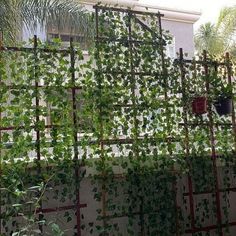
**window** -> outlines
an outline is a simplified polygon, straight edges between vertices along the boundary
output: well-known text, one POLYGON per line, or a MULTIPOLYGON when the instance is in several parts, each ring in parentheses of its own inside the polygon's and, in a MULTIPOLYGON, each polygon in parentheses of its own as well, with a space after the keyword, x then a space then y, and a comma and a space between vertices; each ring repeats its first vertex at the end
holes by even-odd
POLYGON ((60 38, 63 43, 64 46, 67 47, 68 47, 70 42, 70 38, 74 39, 73 40, 73 42, 76 42, 80 44, 81 49, 86 50, 87 50, 89 46, 89 42, 87 41, 86 37, 80 35, 72 34, 67 34, 63 32, 57 33, 47 32, 47 40, 50 42, 54 40, 52 39, 59 38, 60 38))
POLYGON ((176 38, 172 37, 172 41, 169 45, 168 43, 166 47, 166 52, 167 56, 171 58, 172 59, 176 58, 175 42, 175 39, 176 38))
POLYGON ((63 25, 57 22, 48 22, 46 29, 47 40, 50 42, 55 38, 60 38, 63 43, 63 46, 67 47, 69 46, 70 38, 72 38, 74 42, 76 42, 80 44, 81 49, 86 50, 89 48, 92 42, 92 41, 90 36, 94 33, 91 32, 94 30, 91 30, 92 28, 88 22, 88 25, 84 28, 80 27, 71 22, 69 21, 71 20, 66 19, 63 23, 63 25))

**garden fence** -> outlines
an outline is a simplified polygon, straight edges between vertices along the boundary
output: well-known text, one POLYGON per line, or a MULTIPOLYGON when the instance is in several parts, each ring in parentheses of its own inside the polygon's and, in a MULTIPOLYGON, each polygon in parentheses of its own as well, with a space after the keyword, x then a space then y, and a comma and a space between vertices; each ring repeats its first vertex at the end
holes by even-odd
POLYGON ((234 104, 235 82, 233 78, 233 66, 228 53, 224 58, 216 60, 210 57, 205 50, 199 59, 185 59, 183 49, 179 50, 178 57, 174 61, 165 56, 165 48, 171 38, 162 28, 161 23, 162 14, 136 11, 100 6, 95 6, 96 33, 93 51, 86 60, 72 39, 68 49, 58 49, 55 43, 41 43, 35 35, 32 47, 9 47, 1 46, 0 65, 0 101, 1 195, 1 214, 0 234, 9 235, 16 232, 47 235, 54 234, 60 225, 67 235, 189 235, 234 235, 236 223, 234 204, 236 169, 235 155, 236 145, 236 129, 234 104), (57 212, 63 212, 63 217, 57 220, 57 212), (221 101, 230 103, 221 106, 221 101))

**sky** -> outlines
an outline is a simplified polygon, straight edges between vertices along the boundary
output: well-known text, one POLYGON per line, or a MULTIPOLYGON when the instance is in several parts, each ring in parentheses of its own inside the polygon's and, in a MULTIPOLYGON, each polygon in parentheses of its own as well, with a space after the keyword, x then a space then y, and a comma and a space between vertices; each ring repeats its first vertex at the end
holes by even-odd
POLYGON ((225 6, 229 6, 236 5, 236 0, 139 0, 140 3, 152 4, 153 5, 171 7, 169 8, 174 8, 188 10, 198 11, 202 12, 202 15, 199 21, 193 26, 196 31, 200 24, 210 21, 210 22, 215 23, 219 14, 221 8, 225 6))

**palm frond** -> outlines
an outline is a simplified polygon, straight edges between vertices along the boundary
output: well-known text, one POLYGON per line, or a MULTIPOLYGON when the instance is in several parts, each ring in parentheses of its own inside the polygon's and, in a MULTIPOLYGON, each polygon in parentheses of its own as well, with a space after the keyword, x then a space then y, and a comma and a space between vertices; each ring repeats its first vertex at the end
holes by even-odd
POLYGON ((82 5, 77 2, 73 0, 23 0, 19 5, 21 12, 22 18, 26 26, 31 29, 35 28, 35 26, 39 24, 43 27, 49 23, 56 23, 59 27, 63 28, 68 22, 70 26, 74 31, 86 33, 85 34, 90 36, 92 27, 91 20, 91 15, 84 9, 82 5))
POLYGON ((0 29, 1 35, 2 33, 4 37, 3 38, 4 40, 13 41, 15 38, 18 32, 19 26, 20 21, 17 21, 18 17, 18 12, 16 6, 13 1, 9 0, 0 0, 0 29))
POLYGON ((217 25, 218 30, 220 34, 224 37, 226 48, 228 49, 232 46, 234 46, 236 38, 236 6, 232 6, 234 7, 226 7, 221 10, 218 20, 217 25))
POLYGON ((62 28, 68 25, 71 27, 71 31, 75 31, 81 33, 85 36, 89 37, 93 35, 93 24, 91 20, 91 15, 83 7, 83 6, 74 0, 0 0, 0 31, 7 35, 6 38, 16 39, 16 35, 22 30, 22 22, 29 29, 33 30, 37 28, 39 24, 43 28, 48 24, 52 22, 62 28))
POLYGON ((223 45, 222 37, 219 36, 218 31, 215 25, 209 22, 200 26, 196 34, 195 35, 195 41, 196 49, 200 52, 204 50, 206 50, 212 54, 218 54, 222 52, 224 43, 223 45))

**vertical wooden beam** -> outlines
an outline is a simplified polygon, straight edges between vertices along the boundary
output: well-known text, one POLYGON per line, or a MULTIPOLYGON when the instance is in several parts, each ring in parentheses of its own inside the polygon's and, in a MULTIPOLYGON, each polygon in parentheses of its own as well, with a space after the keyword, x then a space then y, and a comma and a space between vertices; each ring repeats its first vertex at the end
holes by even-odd
POLYGON ((226 62, 227 74, 228 84, 230 85, 231 91, 230 91, 232 95, 232 112, 231 116, 232 128, 232 133, 234 140, 234 152, 236 152, 236 123, 235 116, 234 99, 234 95, 233 91, 234 92, 232 88, 232 68, 231 64, 230 57, 229 53, 226 53, 225 58, 226 62))
MULTIPOLYGON (((107 199, 106 186, 106 173, 103 169, 102 171, 102 214, 103 222, 103 226, 105 229, 107 225, 107 221, 106 204, 107 199)), ((99 8, 96 7, 95 10, 95 14, 96 40, 96 45, 95 43, 97 53, 96 54, 96 60, 98 73, 101 73, 100 57, 99 32, 99 8)), ((100 126, 99 139, 101 154, 101 161, 105 164, 104 145, 104 134, 103 119, 102 108, 100 104, 99 105, 99 110, 100 126)), ((102 96, 102 84, 101 75, 99 74, 97 78, 98 80, 98 87, 101 94, 99 95, 102 96)))
POLYGON ((76 226, 77 232, 77 236, 81 236, 81 222, 80 215, 81 217, 80 210, 80 170, 79 161, 78 142, 78 138, 77 136, 78 128, 77 113, 76 115, 77 110, 76 97, 76 86, 75 81, 76 83, 75 74, 75 51, 73 43, 73 39, 71 36, 70 41, 70 63, 71 77, 71 81, 72 89, 71 87, 72 99, 72 109, 73 129, 73 144, 74 156, 73 160, 74 160, 75 181, 75 185, 76 203, 76 219, 77 224, 76 226))
MULTIPOLYGON (((0 188, 4 187, 2 185, 1 179, 2 171, 2 145, 1 147, 2 141, 2 133, 0 128, 0 187, 0 188)), ((2 200, 1 189, 0 190, 0 236, 2 233, 2 206, 1 204, 2 200)), ((2 45, 1 37, 0 38, 0 62, 1 64, 2 57, 2 53, 1 49, 2 45)), ((2 110, 1 103, 0 104, 0 127, 1 127, 2 114, 2 110)), ((2 81, 2 76, 0 72, 0 85, 2 81)), ((1 32, 0 34, 1 35, 1 32)))
MULTIPOLYGON (((179 50, 179 61, 180 73, 181 81, 182 97, 183 111, 184 131, 185 137, 184 141, 185 149, 185 157, 187 161, 189 167, 191 170, 191 164, 189 158, 190 153, 189 146, 189 137, 188 118, 188 109, 186 91, 186 79, 185 75, 184 62, 183 50, 181 47, 179 50)), ((193 188, 192 179, 190 174, 188 174, 188 184, 189 198, 190 216, 191 220, 191 224, 192 236, 195 229, 195 218, 194 203, 193 188)))
MULTIPOLYGON (((138 136, 139 138, 138 125, 138 120, 137 118, 138 114, 136 98, 135 89, 136 91, 136 83, 134 61, 134 51, 132 39, 132 25, 131 20, 133 15, 134 14, 130 11, 127 12, 128 16, 128 43, 130 64, 130 68, 131 92, 131 97, 133 112, 133 116, 132 114, 134 125, 134 136, 133 149, 135 157, 135 158, 139 159, 138 136)), ((140 234, 141 236, 145 236, 145 228, 143 202, 143 196, 141 196, 140 199, 139 211, 140 211, 139 217, 140 223, 140 234)), ((143 192, 140 194, 144 194, 143 192)))
MULTIPOLYGON (((37 172, 38 178, 41 174, 41 161, 40 138, 39 121, 40 123, 40 104, 39 85, 39 70, 38 63, 39 63, 38 56, 38 42, 37 35, 34 35, 33 47, 34 57, 34 70, 35 96, 35 116, 36 122, 35 126, 36 136, 36 153, 37 157, 36 161, 37 165, 37 172)), ((43 217, 43 215, 41 212, 42 206, 42 202, 40 198, 39 205, 40 205, 39 210, 39 221, 42 221, 43 217)), ((39 223, 39 229, 43 234, 43 227, 41 223, 39 223)), ((38 193, 40 197, 41 194, 42 193, 38 193)))
POLYGON ((207 112, 209 123, 210 140, 211 146, 211 152, 213 164, 213 170, 215 178, 215 191, 216 199, 217 221, 219 228, 219 236, 223 236, 222 226, 221 207, 220 198, 219 185, 217 169, 216 162, 216 152, 215 148, 216 142, 215 143, 214 125, 212 109, 212 104, 211 104, 209 99, 210 91, 210 84, 208 76, 209 76, 209 70, 207 62, 207 53, 204 49, 203 54, 203 62, 205 77, 205 84, 206 90, 208 97, 208 114, 207 112))
POLYGON ((0 49, 3 45, 3 33, 0 29, 0 49))
MULTIPOLYGON (((157 16, 158 20, 159 32, 160 52, 161 59, 162 75, 164 90, 164 98, 166 105, 165 110, 166 108, 166 112, 167 132, 168 135, 167 140, 167 148, 170 155, 170 157, 173 153, 171 142, 171 141, 169 138, 171 134, 171 131, 169 115, 170 111, 169 110, 168 104, 167 104, 169 99, 168 94, 168 71, 166 65, 165 54, 164 49, 165 51, 164 44, 165 46, 165 41, 163 37, 163 33, 161 17, 162 15, 158 12, 157 16)), ((179 209, 177 201, 177 184, 176 180, 175 180, 172 185, 173 192, 175 195, 175 202, 176 214, 175 218, 176 223, 175 224, 176 232, 176 236, 179 236, 179 224, 178 209, 179 209)), ((174 170, 174 166, 172 166, 172 170, 174 170)))

